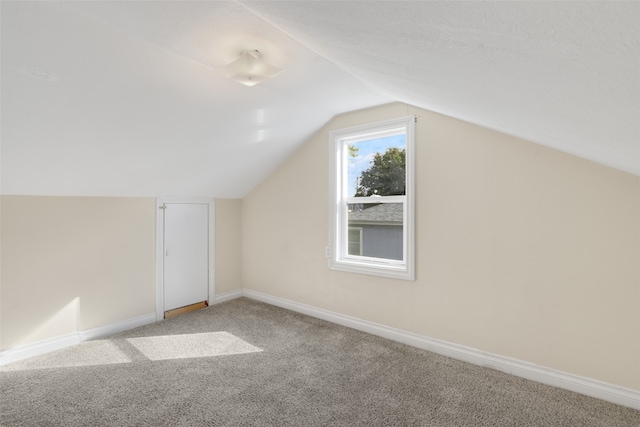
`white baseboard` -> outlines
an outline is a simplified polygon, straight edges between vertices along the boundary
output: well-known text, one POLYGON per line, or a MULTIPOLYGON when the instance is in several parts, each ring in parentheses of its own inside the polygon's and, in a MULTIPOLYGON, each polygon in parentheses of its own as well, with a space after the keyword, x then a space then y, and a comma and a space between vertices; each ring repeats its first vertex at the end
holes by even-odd
POLYGON ((156 322, 156 313, 150 313, 148 314, 98 327, 78 332, 81 342, 115 334, 127 330, 148 324, 156 322))
POLYGON ((243 291, 241 290, 231 292, 214 296, 214 299, 212 303, 210 301, 210 305, 218 304, 221 303, 242 297, 243 295, 243 291))
POLYGON ((322 309, 281 298, 250 290, 244 288, 242 296, 311 316, 412 346, 473 364, 483 366, 541 383, 557 387, 625 406, 640 410, 640 391, 629 389, 568 373, 536 365, 531 363, 428 337, 322 309))
POLYGON ((156 321, 156 313, 148 314, 86 330, 74 332, 28 344, 23 345, 0 352, 0 366, 71 346, 89 340, 113 334, 147 324, 152 323, 156 321))
POLYGON ((35 356, 81 343, 79 334, 76 332, 72 332, 67 334, 19 346, 0 352, 0 366, 35 356))

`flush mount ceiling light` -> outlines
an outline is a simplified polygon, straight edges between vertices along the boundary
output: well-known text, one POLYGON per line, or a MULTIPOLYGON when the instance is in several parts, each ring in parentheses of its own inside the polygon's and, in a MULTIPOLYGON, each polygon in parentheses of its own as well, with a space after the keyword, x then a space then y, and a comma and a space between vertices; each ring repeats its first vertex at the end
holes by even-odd
POLYGON ((279 74, 284 70, 269 64, 264 60, 261 53, 257 50, 245 51, 236 61, 218 69, 224 76, 233 80, 246 86, 253 86, 279 74))

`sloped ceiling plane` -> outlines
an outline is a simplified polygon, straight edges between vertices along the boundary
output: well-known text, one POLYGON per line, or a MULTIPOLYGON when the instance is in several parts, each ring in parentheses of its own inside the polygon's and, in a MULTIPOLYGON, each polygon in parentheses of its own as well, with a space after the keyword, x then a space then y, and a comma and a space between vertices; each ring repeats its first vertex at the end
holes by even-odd
POLYGON ((490 128, 640 176, 640 25, 640 2, 521 2, 275 1, 23 2, 1 1, 1 114, 2 194, 113 196, 190 196, 243 197, 336 114, 397 101, 404 102, 490 128), (286 71, 256 86, 246 87, 223 76, 218 70, 252 49, 260 51, 266 61, 286 71))

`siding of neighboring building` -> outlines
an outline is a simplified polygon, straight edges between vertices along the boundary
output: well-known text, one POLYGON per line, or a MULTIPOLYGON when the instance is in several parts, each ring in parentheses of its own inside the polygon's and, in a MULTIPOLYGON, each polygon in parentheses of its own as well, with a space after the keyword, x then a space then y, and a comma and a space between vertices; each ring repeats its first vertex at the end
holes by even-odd
POLYGON ((363 234, 362 239, 363 241, 362 256, 399 260, 403 260, 403 230, 402 226, 392 225, 363 225, 363 234))
POLYGON ((362 256, 399 260, 403 260, 403 209, 401 203, 389 203, 370 206, 355 205, 349 215, 349 227, 362 228, 362 256))

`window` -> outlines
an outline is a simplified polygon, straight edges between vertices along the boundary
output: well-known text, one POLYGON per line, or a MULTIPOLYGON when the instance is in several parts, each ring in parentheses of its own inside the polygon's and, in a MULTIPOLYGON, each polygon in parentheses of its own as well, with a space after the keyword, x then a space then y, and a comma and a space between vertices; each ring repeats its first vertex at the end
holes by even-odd
POLYGON ((388 121, 330 132, 331 151, 331 205, 330 268, 339 270, 413 280, 414 276, 413 247, 413 186, 414 116, 409 116, 388 121))

